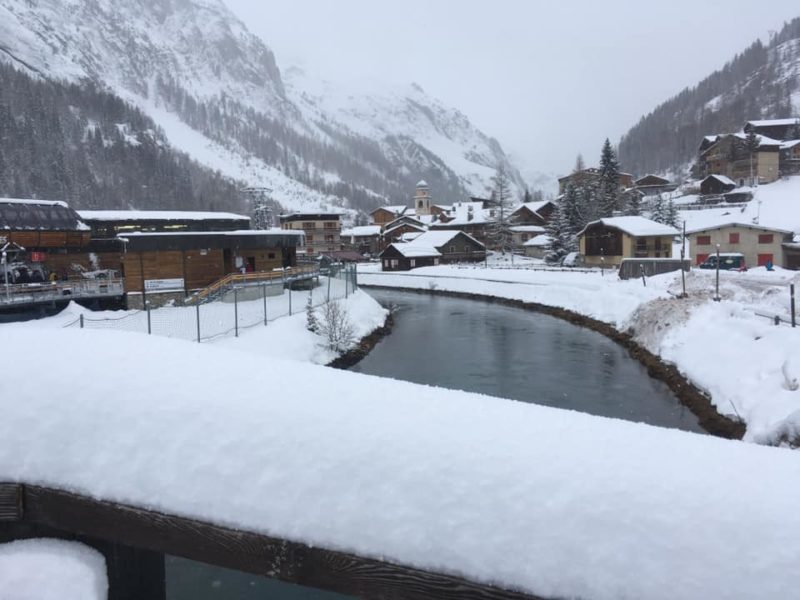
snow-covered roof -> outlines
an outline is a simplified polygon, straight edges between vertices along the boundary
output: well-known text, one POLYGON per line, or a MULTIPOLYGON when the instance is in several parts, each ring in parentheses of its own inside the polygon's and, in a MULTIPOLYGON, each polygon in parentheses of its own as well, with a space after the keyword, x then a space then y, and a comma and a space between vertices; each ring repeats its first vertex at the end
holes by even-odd
MULTIPOLYGON (((759 146, 779 146, 783 143, 779 140, 776 140, 760 134, 756 134, 759 146)), ((746 140, 749 135, 738 131, 738 133, 732 134, 736 137, 741 140, 746 140)))
POLYGON ((63 201, 58 201, 34 199, 6 198, 0 198, 0 204, 12 204, 29 205, 52 206, 68 207, 67 203, 63 201))
POLYGON ((384 206, 379 206, 371 212, 374 213, 380 210, 385 210, 391 212, 395 214, 403 214, 409 208, 405 205, 388 205, 384 206))
POLYGON ((429 187, 426 181, 424 180, 420 180, 416 185, 417 188, 427 188, 429 187))
POLYGON ((207 220, 249 220, 250 217, 233 213, 205 211, 170 211, 148 210, 81 210, 77 213, 86 221, 184 221, 207 220))
POLYGON ((710 179, 715 179, 721 183, 725 185, 731 185, 735 187, 736 183, 728 177, 724 175, 716 174, 711 174, 706 177, 703 181, 710 179))
POLYGON ((793 148, 798 145, 800 145, 800 140, 790 140, 783 142, 781 145, 781 149, 784 150, 793 148))
POLYGON ((411 244, 416 245, 438 248, 443 247, 459 235, 464 235, 482 246, 476 239, 459 230, 446 230, 436 229, 438 230, 427 231, 415 239, 411 244))
POLYGON ((417 232, 409 232, 403 233, 400 237, 401 242, 410 242, 414 240, 424 233, 424 231, 417 232))
POLYGON ((762 230, 774 232, 786 235, 793 235, 793 232, 788 230, 751 223, 732 221, 721 223, 698 228, 687 229, 687 234, 691 234, 734 227, 738 228, 762 230))
POLYGON ((367 237, 380 235, 381 229, 381 225, 369 225, 365 226, 357 226, 341 231, 341 237, 367 237))
POLYGON ((782 119, 758 120, 748 121, 746 125, 750 125, 756 127, 785 126, 789 126, 800 123, 800 118, 786 118, 782 119))
POLYGON ((483 202, 455 202, 446 215, 452 219, 445 222, 448 225, 459 225, 488 223, 492 220, 491 215, 491 209, 483 209, 483 202))
POLYGON ((515 212, 521 208, 525 208, 529 210, 534 213, 536 213, 547 205, 553 203, 549 200, 545 200, 543 201, 522 203, 519 207, 515 209, 511 209, 515 212))
POLYGON ((516 225, 509 228, 512 232, 523 233, 541 233, 545 231, 545 227, 534 225, 516 225))
POLYGON ((583 234, 589 226, 601 224, 607 227, 615 228, 634 237, 655 236, 671 236, 679 234, 679 231, 673 227, 639 216, 622 216, 618 217, 604 218, 590 223, 579 234, 583 234))
POLYGON ((551 242, 551 237, 546 234, 542 234, 534 237, 529 240, 523 244, 523 246, 538 247, 543 247, 548 246, 551 242))
POLYGON ((404 222, 388 228, 384 232, 385 235, 391 235, 395 231, 400 228, 405 227, 410 227, 420 232, 421 233, 427 231, 423 226, 412 223, 404 222))
POLYGON ((434 248, 429 246, 419 245, 416 243, 395 243, 390 245, 407 258, 434 257, 438 257, 442 254, 434 248))
POLYGON ((143 237, 174 236, 263 236, 304 236, 305 232, 302 230, 273 228, 268 230, 250 230, 218 231, 180 231, 158 232, 125 232, 120 238, 143 237))

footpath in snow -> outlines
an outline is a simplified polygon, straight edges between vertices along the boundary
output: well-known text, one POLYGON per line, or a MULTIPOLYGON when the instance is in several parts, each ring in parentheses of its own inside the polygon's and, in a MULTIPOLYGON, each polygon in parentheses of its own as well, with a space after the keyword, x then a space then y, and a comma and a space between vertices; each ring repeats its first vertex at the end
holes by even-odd
POLYGON ((424 267, 405 273, 382 273, 377 265, 362 267, 358 276, 361 284, 412 289, 450 291, 516 300, 562 308, 611 324, 620 331, 630 331, 635 341, 664 360, 673 364, 696 385, 707 392, 719 412, 744 421, 747 425, 746 440, 774 444, 800 436, 800 391, 791 391, 791 380, 800 378, 800 328, 793 329, 787 325, 775 326, 772 319, 776 315, 789 321, 789 283, 796 283, 800 290, 800 275, 792 271, 756 269, 743 273, 721 272, 720 302, 714 302, 714 272, 695 269, 686 275, 688 299, 676 298, 681 291, 680 272, 648 278, 646 287, 638 280, 620 281, 615 273, 548 270, 528 262, 528 268, 485 268, 481 265, 424 267))
POLYGON ((793 452, 473 394, 378 378, 206 344, 124 332, 65 329, 30 324, 3 328, 4 342, 20 356, 36 356, 44 346, 71 349, 32 378, 27 369, 8 369, 0 382, 0 476, 1 480, 28 482, 330 548, 519 589, 546 597, 674 599, 792 597, 796 594, 796 566, 800 560, 800 513, 797 509, 800 463, 793 452), (120 373, 128 370, 136 374, 121 381, 120 373))

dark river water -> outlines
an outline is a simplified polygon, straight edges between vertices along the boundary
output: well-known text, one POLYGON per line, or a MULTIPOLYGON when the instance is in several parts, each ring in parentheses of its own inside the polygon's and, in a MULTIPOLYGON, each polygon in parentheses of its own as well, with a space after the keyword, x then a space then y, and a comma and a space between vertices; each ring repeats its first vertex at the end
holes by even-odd
MULTIPOLYGON (((449 388, 478 392, 500 397, 697 432, 702 432, 693 414, 680 404, 665 385, 649 377, 644 367, 629 356, 626 350, 602 335, 549 316, 490 303, 407 292, 368 290, 384 306, 394 304, 397 308, 394 331, 378 344, 352 371, 449 388)), ((167 600, 346 600, 345 596, 285 584, 264 578, 172 557, 167 557, 167 600)))

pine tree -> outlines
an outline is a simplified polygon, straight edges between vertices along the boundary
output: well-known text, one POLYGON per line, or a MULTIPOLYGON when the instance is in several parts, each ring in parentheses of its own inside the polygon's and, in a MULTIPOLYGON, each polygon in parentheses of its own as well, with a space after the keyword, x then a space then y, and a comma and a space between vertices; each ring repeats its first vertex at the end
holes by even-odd
POLYGON ((618 208, 620 187, 619 183, 620 169, 616 154, 607 137, 604 143, 601 153, 600 164, 600 180, 599 184, 600 204, 599 215, 602 217, 611 217, 618 208))
POLYGON ((795 123, 792 128, 790 132, 790 139, 795 140, 800 140, 800 119, 796 119, 795 123))
POLYGON ((581 195, 578 189, 574 184, 569 183, 561 201, 561 208, 560 215, 561 221, 560 226, 562 239, 562 243, 567 252, 577 251, 577 234, 588 222, 584 217, 581 210, 581 195))
POLYGON ((650 219, 659 223, 667 223, 667 208, 665 205, 664 200, 661 194, 659 194, 654 197, 650 219))
POLYGON ((625 202, 625 208, 624 213, 628 216, 640 216, 642 211, 641 204, 641 197, 638 191, 633 190, 625 193, 622 197, 625 202))
POLYGON ((754 185, 755 181, 754 179, 755 175, 754 168, 754 159, 759 150, 760 144, 760 138, 754 131, 750 131, 745 140, 745 146, 749 154, 750 170, 750 185, 754 185))
POLYGON ((315 333, 319 331, 319 323, 316 317, 315 310, 313 304, 313 298, 312 293, 309 293, 306 308, 306 313, 307 321, 306 328, 307 330, 315 333))
POLYGON ((670 198, 667 203, 666 212, 666 218, 665 223, 670 226, 678 228, 680 224, 679 221, 679 217, 677 209, 672 198, 670 198))
POLYGON ((546 225, 546 232, 549 238, 548 251, 545 256, 545 261, 551 263, 556 263, 568 253, 568 251, 564 233, 565 223, 563 215, 563 204, 561 200, 555 201, 555 207, 546 225))

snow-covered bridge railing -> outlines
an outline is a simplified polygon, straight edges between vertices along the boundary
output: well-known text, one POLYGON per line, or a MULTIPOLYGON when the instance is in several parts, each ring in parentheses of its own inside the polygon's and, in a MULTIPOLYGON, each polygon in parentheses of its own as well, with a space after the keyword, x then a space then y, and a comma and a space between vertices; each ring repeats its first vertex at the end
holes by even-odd
POLYGON ((251 532, 236 530, 198 521, 99 500, 49 488, 16 484, 0 484, 0 542, 35 536, 77 538, 102 552, 107 560, 111 599, 146 598, 157 600, 164 599, 165 589, 163 556, 167 554, 302 585, 368 599, 441 600, 538 600, 534 596, 477 583, 444 574, 427 571, 251 532))

